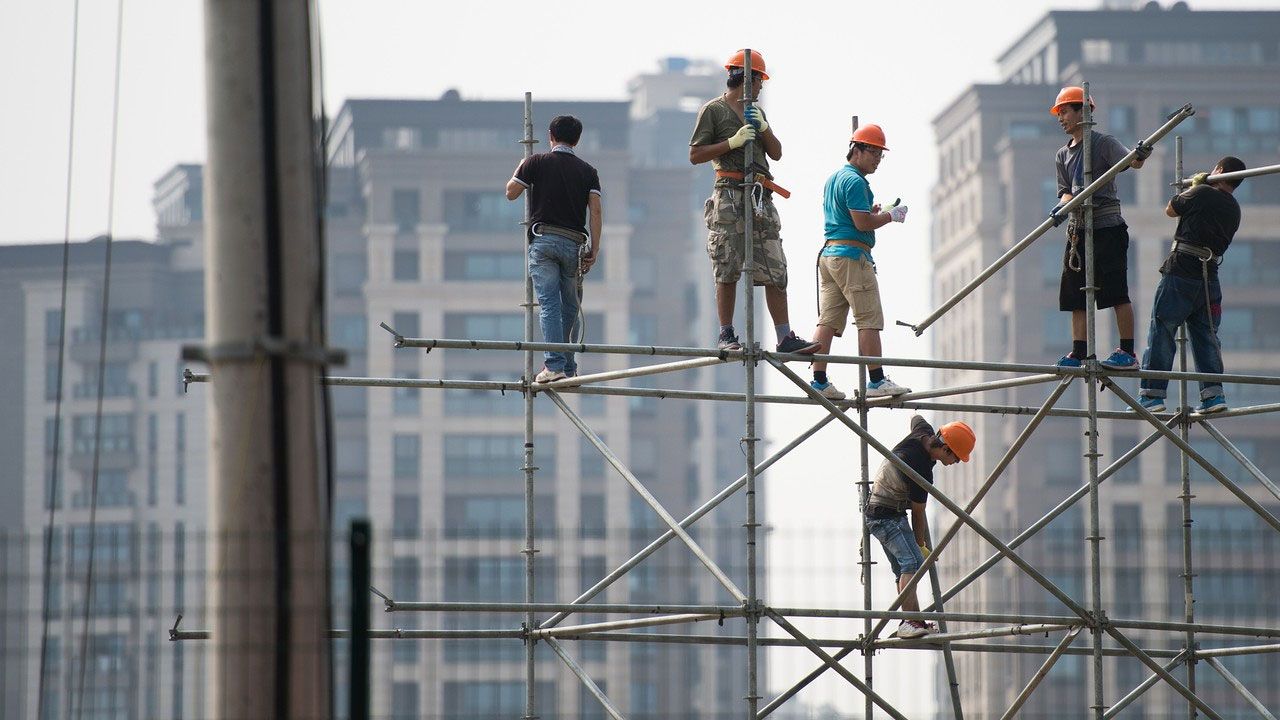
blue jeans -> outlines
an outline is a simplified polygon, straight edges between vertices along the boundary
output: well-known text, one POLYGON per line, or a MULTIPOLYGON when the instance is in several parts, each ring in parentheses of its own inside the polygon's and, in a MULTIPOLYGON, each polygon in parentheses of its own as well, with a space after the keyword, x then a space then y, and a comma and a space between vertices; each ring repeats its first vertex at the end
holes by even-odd
MULTIPOLYGON (((1209 296, 1207 304, 1203 279, 1193 279, 1166 273, 1157 286, 1148 336, 1148 347, 1143 356, 1142 370, 1170 371, 1173 366, 1175 354, 1175 338, 1179 325, 1186 322, 1196 371, 1200 373, 1223 373, 1223 361, 1216 333, 1221 318, 1222 293, 1219 282, 1214 278, 1209 281, 1209 296)), ((1142 379, 1140 386, 1140 396, 1166 398, 1168 381, 1161 379, 1142 379)), ((1201 399, 1223 395, 1221 382, 1200 382, 1201 399)))
POLYGON ((909 576, 915 573, 924 561, 923 555, 916 542, 915 536, 905 515, 898 517, 866 520, 869 532, 881 543, 895 577, 909 576))
MULTIPOLYGON (((577 282, 579 262, 579 245, 572 240, 558 235, 546 234, 534 238, 529 248, 530 271, 535 295, 539 304, 539 318, 544 342, 564 343, 577 334, 578 326, 579 300, 577 292, 577 282)), ((578 370, 573 353, 545 352, 545 365, 548 369, 573 374, 578 370)))

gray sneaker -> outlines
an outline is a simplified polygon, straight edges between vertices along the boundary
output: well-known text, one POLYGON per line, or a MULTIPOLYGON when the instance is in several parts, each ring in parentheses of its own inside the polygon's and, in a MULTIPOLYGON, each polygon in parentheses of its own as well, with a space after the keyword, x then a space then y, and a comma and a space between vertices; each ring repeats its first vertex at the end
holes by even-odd
POLYGON ((733 351, 742 349, 738 336, 731 331, 728 331, 720 333, 717 344, 717 349, 723 351, 733 351))
POLYGON ((912 639, 922 637, 930 634, 933 630, 930 623, 926 623, 922 621, 910 620, 904 620, 900 625, 893 635, 896 637, 906 639, 912 639))
POLYGON ((553 382, 559 380, 565 379, 567 376, 563 371, 553 370, 544 367, 536 376, 534 380, 534 384, 541 384, 553 382))
POLYGON ((886 397, 903 395, 911 392, 910 388, 905 387, 898 385, 886 376, 881 381, 875 382, 868 382, 866 389, 866 395, 868 398, 877 397, 886 397))

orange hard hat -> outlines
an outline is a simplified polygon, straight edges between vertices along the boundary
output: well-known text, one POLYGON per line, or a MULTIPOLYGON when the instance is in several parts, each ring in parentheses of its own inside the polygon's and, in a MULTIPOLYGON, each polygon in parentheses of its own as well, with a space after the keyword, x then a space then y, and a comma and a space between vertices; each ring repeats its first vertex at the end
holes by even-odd
POLYGON ((852 143, 858 143, 873 146, 887 151, 885 135, 882 129, 877 124, 870 124, 860 127, 854 131, 850 141, 852 143))
MULTIPOLYGON (((1061 106, 1072 104, 1083 104, 1084 100, 1084 91, 1082 87, 1078 86, 1069 86, 1063 88, 1058 94, 1054 104, 1050 109, 1051 114, 1057 115, 1061 106)), ((1091 96, 1090 101, 1090 110, 1096 107, 1091 96)))
MULTIPOLYGON (((765 62, 761 54, 757 50, 752 50, 752 61, 751 66, 753 73, 758 74, 762 80, 768 80, 769 76, 766 71, 766 67, 765 62)), ((730 70, 733 68, 745 68, 745 49, 734 53, 725 64, 725 69, 730 70)))
POLYGON ((946 444, 961 461, 968 462, 971 454, 976 444, 976 436, 973 430, 965 423, 961 421, 953 421, 942 426, 938 432, 939 435, 946 444))

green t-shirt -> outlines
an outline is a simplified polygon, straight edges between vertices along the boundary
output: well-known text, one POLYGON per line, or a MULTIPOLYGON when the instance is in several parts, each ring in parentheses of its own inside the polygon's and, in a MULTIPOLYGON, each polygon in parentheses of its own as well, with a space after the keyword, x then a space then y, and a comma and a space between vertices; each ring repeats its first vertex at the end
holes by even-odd
MULTIPOLYGON (((728 140, 746 123, 725 98, 721 96, 706 102, 699 111, 690 142, 691 146, 711 145, 728 140)), ((738 148, 713 159, 712 164, 716 170, 744 172, 745 148, 738 148)), ((769 170, 768 159, 760 142, 755 142, 753 154, 753 165, 755 172, 762 173, 772 180, 772 176, 769 170)), ((761 108, 761 115, 767 118, 761 108)))

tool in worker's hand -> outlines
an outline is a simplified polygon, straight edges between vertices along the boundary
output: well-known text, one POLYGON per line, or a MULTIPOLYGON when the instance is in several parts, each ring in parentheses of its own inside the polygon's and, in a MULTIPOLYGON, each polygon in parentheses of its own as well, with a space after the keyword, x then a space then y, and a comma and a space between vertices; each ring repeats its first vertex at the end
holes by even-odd
POLYGON ((767 131, 769 127, 769 123, 765 119, 762 112, 758 106, 753 105, 745 110, 744 116, 747 121, 754 129, 760 133, 767 131))
POLYGON ((757 135, 756 131, 750 124, 745 124, 731 137, 727 141, 731 150, 735 150, 743 146, 746 142, 755 140, 757 135))

